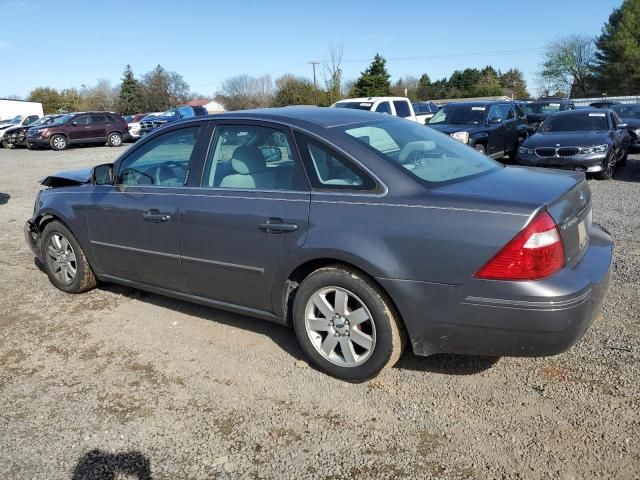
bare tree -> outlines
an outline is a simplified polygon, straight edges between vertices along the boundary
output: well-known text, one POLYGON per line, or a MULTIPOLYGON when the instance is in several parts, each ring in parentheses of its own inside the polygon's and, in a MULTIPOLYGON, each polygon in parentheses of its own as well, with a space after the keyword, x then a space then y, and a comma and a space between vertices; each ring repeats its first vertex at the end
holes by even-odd
POLYGON ((343 52, 343 48, 340 44, 339 46, 331 45, 327 57, 322 63, 325 88, 328 98, 328 103, 333 103, 342 98, 342 77, 343 73, 342 68, 343 52))
POLYGON ((253 85, 255 100, 258 107, 265 108, 272 105, 275 93, 274 84, 270 75, 266 73, 266 75, 253 79, 253 85))
POLYGON ((596 50, 593 38, 585 35, 573 34, 548 43, 543 54, 543 61, 540 67, 539 75, 543 80, 544 88, 586 95, 589 89, 589 85, 593 75, 596 50))
POLYGON ((274 97, 274 84, 269 74, 256 78, 243 74, 225 80, 222 84, 221 91, 218 95, 228 110, 240 110, 250 108, 263 108, 271 105, 274 97))
POLYGON ((119 87, 113 87, 109 81, 102 78, 94 87, 88 88, 84 87, 81 92, 82 102, 83 108, 90 110, 104 110, 109 111, 117 109, 119 91, 119 87))

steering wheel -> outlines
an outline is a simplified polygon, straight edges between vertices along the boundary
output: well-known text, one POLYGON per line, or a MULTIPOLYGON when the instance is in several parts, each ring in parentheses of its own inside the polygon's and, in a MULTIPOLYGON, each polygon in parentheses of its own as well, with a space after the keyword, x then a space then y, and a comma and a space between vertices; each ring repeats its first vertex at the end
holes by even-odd
POLYGON ((125 184, 154 185, 154 180, 152 176, 148 174, 138 170, 131 168, 125 168, 120 174, 121 177, 125 177, 131 175, 137 176, 134 183, 130 183, 124 182, 125 184), (148 183, 143 183, 139 181, 139 178, 143 178, 148 179, 148 183))
POLYGON ((171 161, 159 166, 155 170, 156 184, 158 185, 177 186, 181 184, 181 181, 176 174, 176 168, 183 172, 182 179, 184 181, 184 175, 185 169, 183 164, 177 162, 171 161))
POLYGON ((404 146, 399 153, 399 163, 403 165, 412 163, 416 163, 421 158, 418 154, 427 152, 435 149, 435 142, 431 141, 414 141, 406 144, 404 146))

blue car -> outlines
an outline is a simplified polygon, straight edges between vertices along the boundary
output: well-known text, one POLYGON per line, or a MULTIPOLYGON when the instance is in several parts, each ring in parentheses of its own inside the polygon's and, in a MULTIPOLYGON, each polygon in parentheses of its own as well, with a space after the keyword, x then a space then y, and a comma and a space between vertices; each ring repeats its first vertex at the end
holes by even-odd
POLYGON ((185 106, 172 108, 158 115, 149 115, 143 118, 140 122, 140 137, 144 136, 150 133, 157 128, 176 121, 197 116, 203 116, 208 114, 207 110, 203 107, 199 106, 185 106))

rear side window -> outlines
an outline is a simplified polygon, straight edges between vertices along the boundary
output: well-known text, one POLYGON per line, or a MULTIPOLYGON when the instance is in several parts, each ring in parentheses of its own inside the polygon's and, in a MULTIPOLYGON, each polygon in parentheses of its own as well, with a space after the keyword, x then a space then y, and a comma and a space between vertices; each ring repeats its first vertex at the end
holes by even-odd
POLYGON ((374 190, 376 186, 375 182, 360 168, 332 148, 302 133, 296 132, 295 136, 301 151, 311 184, 314 189, 329 190, 374 190))
POLYGON ((91 123, 96 124, 102 124, 107 123, 107 116, 103 114, 95 114, 91 115, 91 123))
POLYGON ((393 101, 397 116, 404 118, 411 116, 411 110, 410 110, 408 102, 399 100, 401 101, 393 101))

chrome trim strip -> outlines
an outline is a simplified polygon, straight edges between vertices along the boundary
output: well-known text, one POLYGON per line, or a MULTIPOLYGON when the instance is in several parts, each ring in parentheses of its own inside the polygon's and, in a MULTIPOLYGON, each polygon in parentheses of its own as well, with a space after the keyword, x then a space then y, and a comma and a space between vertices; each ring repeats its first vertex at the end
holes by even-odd
POLYGON ((171 258, 179 259, 181 255, 143 249, 114 244, 92 240, 89 242, 93 245, 96 245, 113 248, 125 250, 135 252, 156 255, 171 258))
POLYGON ((578 296, 566 300, 554 301, 526 301, 497 298, 491 298, 467 296, 461 304, 478 306, 504 308, 523 310, 538 310, 549 311, 564 310, 578 306, 584 303, 592 296, 592 291, 589 287, 587 290, 578 296))
POLYGON ((362 202, 340 201, 318 200, 312 200, 313 202, 320 203, 330 203, 341 204, 358 205, 375 206, 398 207, 414 208, 433 209, 439 210, 460 211, 497 214, 506 215, 529 217, 529 214, 506 212, 489 210, 477 209, 472 209, 453 207, 446 207, 423 205, 394 204, 388 203, 380 203, 376 202, 374 203, 362 202))
POLYGON ((261 274, 265 273, 263 268, 243 265, 212 260, 200 258, 184 256, 181 256, 181 259, 188 261, 208 264, 224 268, 239 270, 249 271, 261 274))

